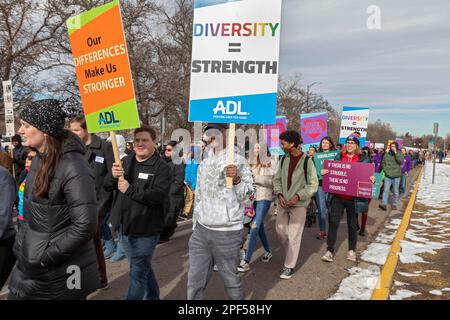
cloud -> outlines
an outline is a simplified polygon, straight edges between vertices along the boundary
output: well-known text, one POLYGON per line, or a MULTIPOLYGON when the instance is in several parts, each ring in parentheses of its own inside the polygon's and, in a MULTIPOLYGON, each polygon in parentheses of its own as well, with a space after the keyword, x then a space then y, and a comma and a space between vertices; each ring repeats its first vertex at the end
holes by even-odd
MULTIPOLYGON (((303 76, 304 84, 316 81, 323 83, 314 87, 314 91, 323 95, 333 105, 339 107, 343 105, 363 105, 372 107, 375 115, 389 115, 388 109, 399 114, 403 112, 404 117, 423 112, 423 119, 429 119, 449 111, 450 99, 450 2, 445 0, 428 1, 414 0, 329 0, 313 1, 284 0, 281 57, 281 74, 288 75, 300 72, 303 76), (369 16, 366 12, 369 5, 378 5, 381 10, 381 30, 369 30, 365 24, 369 16)), ((420 123, 410 123, 412 132, 421 130, 420 123)), ((396 121, 391 124, 396 130, 396 121)), ((446 126, 450 128, 450 118, 446 126)))

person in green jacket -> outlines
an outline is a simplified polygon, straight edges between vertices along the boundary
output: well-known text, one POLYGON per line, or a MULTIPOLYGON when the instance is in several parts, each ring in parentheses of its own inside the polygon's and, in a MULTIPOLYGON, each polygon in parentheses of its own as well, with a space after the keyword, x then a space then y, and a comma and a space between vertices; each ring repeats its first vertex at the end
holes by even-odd
POLYGON ((392 142, 389 147, 389 150, 385 154, 382 161, 382 169, 385 173, 384 186, 384 190, 382 199, 382 203, 378 207, 386 212, 389 197, 389 193, 392 187, 393 196, 392 199, 392 210, 397 210, 397 207, 399 195, 399 189, 401 177, 402 176, 401 167, 403 163, 404 157, 403 153, 399 150, 397 142, 392 142))
POLYGON ((314 163, 311 158, 307 157, 301 150, 302 139, 299 133, 295 131, 285 131, 280 136, 281 145, 286 155, 281 159, 280 164, 274 179, 274 191, 277 196, 278 202, 278 212, 276 220, 276 231, 286 250, 286 254, 283 271, 279 278, 286 279, 291 279, 298 258, 302 235, 306 219, 306 212, 311 199, 318 190, 318 178, 314 163))

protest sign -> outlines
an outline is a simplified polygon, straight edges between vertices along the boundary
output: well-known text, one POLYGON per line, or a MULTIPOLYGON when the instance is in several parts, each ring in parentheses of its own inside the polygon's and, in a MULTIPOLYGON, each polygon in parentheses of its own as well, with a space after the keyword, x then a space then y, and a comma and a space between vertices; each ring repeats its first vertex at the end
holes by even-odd
POLYGON ((319 147, 320 142, 323 137, 327 136, 327 113, 313 113, 311 114, 302 114, 300 119, 301 127, 301 134, 303 142, 302 149, 303 152, 307 152, 311 146, 319 147))
POLYGON ((404 139, 398 138, 397 137, 395 141, 398 143, 398 149, 402 149, 404 145, 404 139))
POLYGON ((120 9, 118 0, 115 0, 66 20, 67 24, 78 83, 88 129, 90 133, 104 132, 137 128, 140 124, 126 44, 123 28, 120 9))
POLYGON ((379 198, 380 194, 382 179, 382 174, 380 173, 374 173, 375 178, 375 182, 373 186, 373 189, 372 198, 376 199, 379 198))
POLYGON ((372 198, 373 190, 373 185, 370 179, 371 176, 374 176, 374 171, 375 167, 373 163, 358 163, 324 160, 324 168, 330 171, 327 175, 323 176, 323 184, 322 182, 323 191, 331 193, 366 198, 372 198))
POLYGON ((391 143, 395 142, 393 141, 395 140, 388 140, 387 145, 386 143, 386 148, 390 148, 391 143))
POLYGON ((352 107, 344 106, 341 118, 340 136, 339 143, 341 144, 345 144, 346 138, 351 134, 355 132, 359 132, 361 136, 360 141, 360 146, 364 146, 366 141, 369 116, 370 109, 365 107, 352 107))
POLYGON ((374 147, 376 148, 374 149, 383 149, 385 148, 385 144, 381 143, 375 143, 374 147))
POLYGON ((264 125, 263 128, 265 130, 265 134, 267 145, 272 156, 273 155, 284 155, 284 152, 280 146, 279 135, 287 130, 286 117, 284 116, 277 116, 275 125, 264 125))
POLYGON ((190 97, 189 121, 193 122, 197 121, 226 123, 259 124, 274 124, 276 119, 276 109, 279 66, 279 50, 281 26, 281 0, 244 0, 240 1, 218 0, 194 0, 194 17, 192 55, 190 97))
POLYGON ((325 152, 319 153, 315 153, 314 156, 314 162, 318 176, 319 180, 323 179, 322 178, 321 172, 323 168, 323 164, 325 160, 334 160, 337 154, 339 154, 340 151, 336 150, 336 151, 325 152))
POLYGON ((11 137, 15 135, 15 122, 14 116, 13 101, 12 82, 11 80, 7 80, 2 82, 3 88, 3 94, 5 110, 5 118, 6 136, 11 137))

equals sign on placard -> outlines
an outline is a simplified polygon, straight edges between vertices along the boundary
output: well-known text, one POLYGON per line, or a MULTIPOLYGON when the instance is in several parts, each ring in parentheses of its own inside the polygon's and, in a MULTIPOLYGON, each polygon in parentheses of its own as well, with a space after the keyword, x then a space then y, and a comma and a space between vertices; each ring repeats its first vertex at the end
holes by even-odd
POLYGON ((241 52, 241 43, 229 43, 229 47, 228 52, 232 53, 237 52, 241 52))

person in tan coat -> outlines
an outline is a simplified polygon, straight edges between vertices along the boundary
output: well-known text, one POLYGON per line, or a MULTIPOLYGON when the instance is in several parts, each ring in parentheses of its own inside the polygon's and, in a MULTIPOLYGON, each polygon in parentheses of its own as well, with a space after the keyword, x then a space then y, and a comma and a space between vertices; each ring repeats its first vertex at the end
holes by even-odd
POLYGON ((265 251, 261 261, 266 263, 270 261, 272 257, 272 255, 265 231, 264 224, 264 220, 271 206, 273 195, 273 181, 276 171, 276 165, 275 160, 271 159, 269 150, 267 148, 267 157, 261 157, 261 146, 257 143, 254 148, 256 159, 255 163, 251 166, 256 188, 256 192, 254 205, 255 215, 252 222, 247 242, 248 246, 245 253, 245 257, 241 262, 238 268, 239 272, 246 272, 250 270, 250 266, 249 265, 259 236, 265 251))

